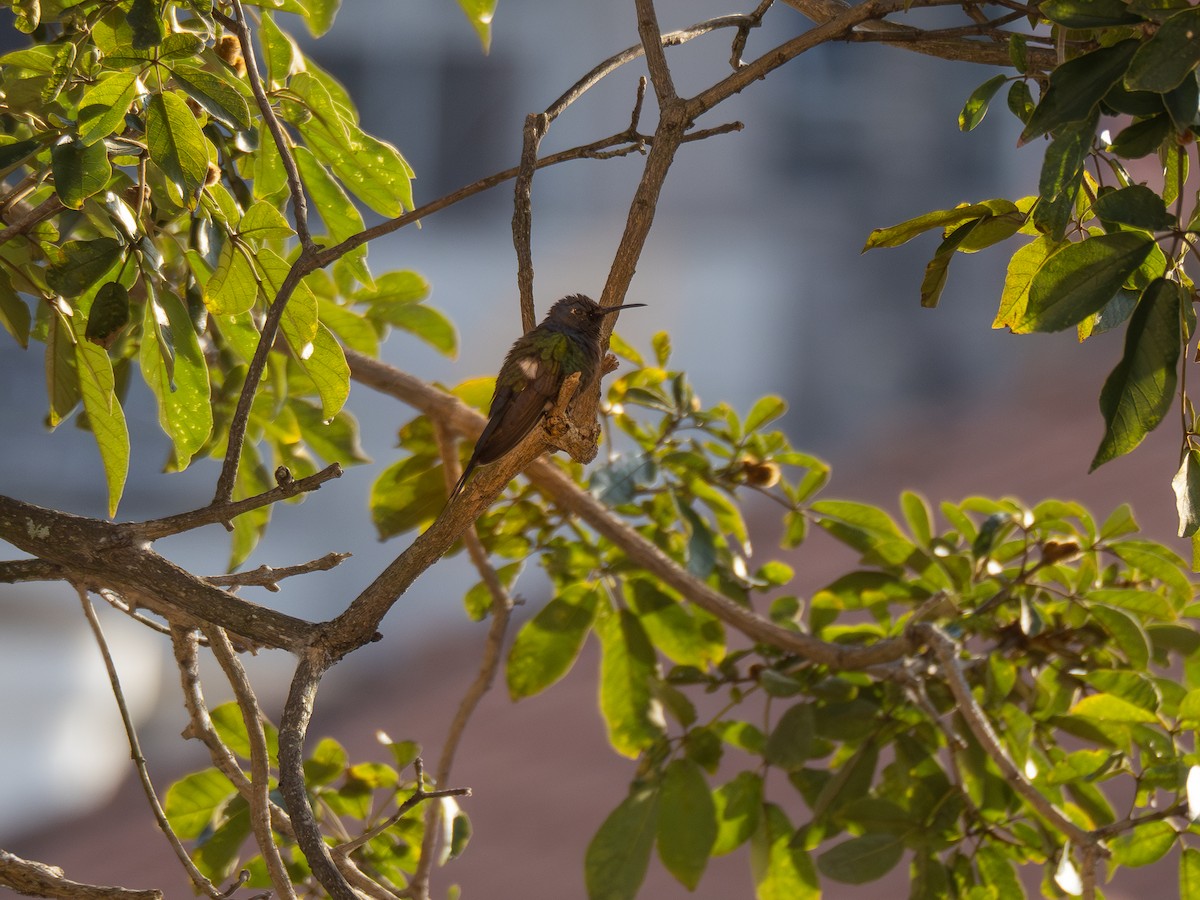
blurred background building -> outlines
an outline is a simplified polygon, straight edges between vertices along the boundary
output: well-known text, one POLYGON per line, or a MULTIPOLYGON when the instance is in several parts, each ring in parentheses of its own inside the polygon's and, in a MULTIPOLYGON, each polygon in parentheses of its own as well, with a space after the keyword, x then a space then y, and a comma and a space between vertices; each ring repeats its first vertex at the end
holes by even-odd
MULTIPOLYGON (((956 116, 968 94, 995 70, 945 62, 871 43, 818 47, 720 107, 702 126, 740 119, 746 130, 687 145, 679 153, 628 300, 650 306, 620 320, 623 336, 643 348, 656 330, 671 331, 677 366, 688 370, 706 403, 725 399, 744 411, 759 394, 779 393, 792 405, 784 424, 796 444, 835 463, 831 494, 891 504, 904 486, 922 490, 934 501, 976 493, 1077 497, 1105 512, 1130 500, 1155 538, 1172 534, 1175 435, 1163 435, 1090 477, 1085 472, 1103 427, 1094 399, 1120 352, 1119 336, 1101 336, 1080 349, 1069 335, 1017 337, 990 329, 1003 275, 1004 251, 956 259, 939 310, 920 310, 917 290, 935 239, 859 256, 869 230, 955 203, 1034 192, 1041 149, 1015 150, 1017 130, 1001 99, 974 135, 957 131, 956 116)), ((365 127, 398 146, 416 170, 418 204, 518 162, 524 115, 544 108, 601 58, 638 42, 632 4, 503 0, 489 57, 450 0, 348 3, 327 37, 304 45, 357 99, 365 127)), ((0 846, 60 866, 80 880, 189 891, 133 784, 127 749, 102 666, 72 591, 61 585, 0 586, 0 846)), ((514 708, 499 689, 488 698, 468 734, 454 781, 476 789, 468 806, 478 839, 447 877, 463 883, 467 897, 581 897, 583 848, 632 775, 630 765, 607 752, 592 696, 595 658, 589 651, 565 683, 514 708)), ((422 578, 384 622, 385 640, 353 655, 326 678, 311 734, 337 733, 359 758, 371 754, 375 729, 422 742, 434 757, 456 702, 475 669, 484 626, 467 624, 457 598, 476 577, 452 559, 422 578)), ((382 351, 398 367, 447 384, 495 371, 519 325, 511 233, 511 188, 507 184, 371 245, 372 269, 416 268, 434 285, 432 301, 459 323, 462 352, 447 361, 400 333, 382 351)), ((393 454, 395 430, 410 411, 355 385, 350 402, 375 465, 355 469, 297 506, 275 510, 272 529, 248 565, 297 563, 334 550, 356 554, 339 569, 289 582, 281 595, 248 595, 310 619, 338 612, 407 542, 377 543, 365 508, 371 481, 393 454)), ((539 311, 566 292, 600 293, 642 163, 637 155, 622 160, 575 162, 538 172, 534 182, 534 257, 539 311)), ((104 511, 103 478, 91 437, 67 424, 46 434, 40 355, 9 343, 0 354, 7 432, 0 446, 0 491, 40 504, 99 517, 104 511)), ((180 773, 209 765, 201 747, 178 740, 185 721, 166 642, 116 615, 104 617, 160 792, 180 773)), ((138 385, 128 411, 135 455, 121 518, 150 518, 205 504, 211 496, 217 467, 204 461, 182 475, 155 475, 167 452, 148 393, 138 385)), ((596 87, 553 126, 543 150, 563 149, 618 131, 628 124, 641 64, 633 64, 596 87)), ((691 94, 727 73, 731 33, 717 33, 670 52, 680 93, 691 94)), ((214 528, 159 547, 192 571, 217 573, 228 557, 227 535, 214 528)), ((751 889, 744 853, 718 861, 694 897, 749 896, 751 889)), ((665 31, 733 11, 720 0, 659 0, 665 31)), ((748 59, 809 26, 782 3, 750 38, 748 59)), ((277 710, 290 659, 270 653, 250 662, 269 710, 277 710)), ((836 573, 836 561, 801 556, 801 577, 810 589, 836 573)), ((687 895, 654 864, 645 897, 687 895)), ((856 891, 830 884, 826 896, 868 896, 878 885, 856 891)), ((538 608, 537 581, 524 594, 538 608)))

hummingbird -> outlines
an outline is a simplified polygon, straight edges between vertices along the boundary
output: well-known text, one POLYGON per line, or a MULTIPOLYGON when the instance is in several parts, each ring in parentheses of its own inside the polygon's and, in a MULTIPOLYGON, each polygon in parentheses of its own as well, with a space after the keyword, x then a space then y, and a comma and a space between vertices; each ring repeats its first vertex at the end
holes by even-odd
POLYGON ((498 375, 486 425, 449 499, 453 501, 477 466, 494 462, 516 447, 554 404, 566 379, 576 371, 581 374, 579 390, 586 388, 599 372, 602 360, 601 327, 604 317, 624 309, 646 306, 640 303, 603 307, 583 294, 568 295, 554 303, 542 322, 515 342, 505 358, 498 375))

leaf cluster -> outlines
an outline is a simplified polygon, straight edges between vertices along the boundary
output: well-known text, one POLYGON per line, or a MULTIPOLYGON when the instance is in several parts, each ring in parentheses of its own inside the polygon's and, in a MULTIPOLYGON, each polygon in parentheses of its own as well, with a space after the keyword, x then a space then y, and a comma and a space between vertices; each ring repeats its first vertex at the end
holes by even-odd
MULTIPOLYGON (((425 820, 423 807, 400 810, 420 785, 401 776, 419 757, 421 747, 410 741, 393 742, 381 733, 378 738, 390 753, 391 763, 369 762, 351 763, 344 748, 330 737, 319 741, 304 764, 305 783, 322 827, 342 844, 375 832, 348 855, 362 872, 393 890, 404 889, 416 869, 424 836, 425 820)), ((252 837, 249 805, 230 780, 215 767, 189 774, 172 785, 165 796, 164 810, 175 835, 191 844, 191 859, 208 879, 221 884, 244 869, 246 887, 272 888, 264 859, 246 844, 252 837)), ((239 759, 249 762, 249 740, 237 704, 230 702, 210 711, 216 735, 239 759)), ((445 797, 447 841, 439 865, 460 855, 471 835, 470 822, 451 797, 445 797)), ((277 842, 290 879, 297 887, 321 890, 293 838, 277 830, 277 842)), ((263 723, 272 768, 278 767, 278 734, 273 725, 263 723)))
MULTIPOLYGON (((592 472, 590 490, 677 564, 741 605, 764 608, 774 623, 835 645, 863 647, 903 638, 919 621, 937 620, 969 654, 962 665, 981 715, 991 718, 1003 749, 1034 786, 1080 828, 1111 839, 1112 865, 1144 866, 1182 842, 1188 827, 1162 817, 1200 799, 1187 780, 1200 761, 1191 746, 1192 705, 1200 695, 1199 608, 1185 560, 1142 537, 1127 506, 1098 522, 1078 504, 1049 500, 1036 505, 974 497, 934 510, 916 493, 901 495, 902 522, 873 505, 820 497, 830 470, 770 427, 786 409, 779 397, 762 398, 743 417, 724 403, 705 409, 682 373, 669 369, 669 340, 659 334, 648 357, 614 336, 612 346, 633 368, 611 383, 603 409, 610 442, 628 447, 592 472), (780 545, 788 550, 813 542, 812 527, 860 557, 860 566, 804 598, 795 591, 790 563, 757 557, 746 522, 748 504, 781 510, 780 545)), ((871 882, 910 857, 914 896, 962 895, 995 884, 1021 897, 1017 869, 1043 865, 1051 883, 1067 851, 1063 834, 1041 818, 1001 772, 934 668, 906 662, 867 671, 838 671, 766 644, 733 640, 721 621, 625 558, 622 552, 578 522, 530 501, 529 488, 514 485, 478 529, 487 550, 508 561, 497 570, 507 586, 536 551, 553 595, 518 631, 507 656, 504 680, 517 701, 547 690, 574 667, 591 635, 600 649, 599 706, 614 751, 639 761, 631 790, 602 824, 588 851, 585 872, 591 897, 633 897, 654 855, 685 887, 696 888, 711 858, 748 846, 758 897, 817 895, 821 881, 871 882)), ((429 424, 420 418, 402 429, 407 498, 444 496, 444 481, 429 424)), ((491 598, 482 582, 466 596, 472 618, 487 616, 491 598)), ((459 390, 482 403, 489 385, 472 382, 459 390)))
MULTIPOLYGON (((362 130, 353 102, 342 86, 306 54, 280 24, 280 13, 296 13, 315 36, 330 27, 337 3, 272 2, 256 17, 258 47, 244 48, 231 20, 219 7, 203 3, 86 2, 31 4, 17 19, 34 43, 0 57, 5 103, 0 149, 2 205, 21 214, 0 240, 0 323, 23 348, 32 340, 44 342, 49 424, 53 428, 81 408, 77 422, 94 433, 103 463, 110 515, 117 509, 130 463, 130 441, 123 407, 136 371, 155 396, 161 426, 173 443, 168 470, 184 470, 195 457, 224 454, 230 418, 259 339, 265 312, 280 293, 300 249, 287 207, 306 198, 320 213, 319 241, 335 244, 364 230, 359 203, 387 217, 412 208, 411 170, 397 150, 362 130), (262 56, 266 110, 258 103, 243 54, 249 49, 262 56), (276 119, 299 176, 294 191, 270 121, 276 119)), ((295 478, 317 470, 316 457, 345 465, 365 461, 353 419, 343 409, 350 383, 342 344, 373 356, 390 328, 406 329, 444 353, 455 353, 457 337, 445 317, 424 303, 429 285, 411 271, 373 277, 362 245, 300 281, 282 312, 281 331, 251 413, 234 496, 250 496, 271 483, 267 472, 284 465, 295 478)), ((231 563, 243 561, 267 522, 267 510, 238 519, 231 563)))
POLYGON ((1195 535, 1199 521, 1190 497, 1196 478, 1190 452, 1197 430, 1194 406, 1180 374, 1181 358, 1195 331, 1195 287, 1184 266, 1194 252, 1200 202, 1185 191, 1200 102, 1195 34, 1200 14, 1188 3, 1062 2, 1041 3, 1038 19, 1067 50, 1067 58, 1047 75, 1028 68, 1024 37, 1013 35, 1009 45, 1016 75, 995 75, 972 93, 958 119, 964 131, 978 127, 999 89, 1008 83, 1007 107, 1022 123, 1021 143, 1048 137, 1037 193, 1018 200, 994 199, 930 213, 871 233, 865 249, 897 246, 923 232, 938 229, 943 237, 926 270, 919 297, 925 307, 938 304, 954 253, 973 253, 1019 234, 1028 240, 1012 254, 993 327, 1019 333, 1075 330, 1080 340, 1120 327, 1125 331, 1124 352, 1103 386, 1099 403, 1106 427, 1091 468, 1132 451, 1165 417, 1179 388, 1184 435, 1183 465, 1176 480, 1181 536, 1195 535), (1153 185, 1141 184, 1126 167, 1129 160, 1141 159, 1137 172, 1157 171, 1153 185))

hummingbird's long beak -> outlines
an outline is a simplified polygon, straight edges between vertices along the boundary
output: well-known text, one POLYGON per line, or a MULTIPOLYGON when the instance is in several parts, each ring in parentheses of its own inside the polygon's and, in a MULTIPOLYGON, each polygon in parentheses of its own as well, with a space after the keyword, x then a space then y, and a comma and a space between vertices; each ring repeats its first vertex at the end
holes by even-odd
POLYGON ((613 306, 602 308, 600 315, 607 315, 625 309, 639 307, 643 307, 648 305, 643 303, 634 303, 617 306, 613 306))

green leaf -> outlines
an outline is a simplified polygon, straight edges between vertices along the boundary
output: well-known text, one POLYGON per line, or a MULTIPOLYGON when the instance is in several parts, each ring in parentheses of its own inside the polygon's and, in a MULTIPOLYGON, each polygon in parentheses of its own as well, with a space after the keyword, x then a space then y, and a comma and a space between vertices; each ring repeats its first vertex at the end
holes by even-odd
MULTIPOLYGON (((333 240, 339 242, 363 230, 364 222, 361 214, 342 188, 306 147, 295 147, 294 152, 301 177, 314 206, 319 210, 322 222, 333 240)), ((370 283, 370 277, 364 265, 368 248, 364 245, 342 258, 352 265, 355 276, 363 283, 370 283)))
POLYGON ((350 370, 343 351, 336 338, 324 324, 318 323, 316 333, 307 351, 296 357, 298 364, 315 386, 321 401, 323 414, 326 420, 331 420, 340 413, 348 397, 350 389, 350 370))
POLYGON ((1172 481, 1172 488, 1175 494, 1179 524, 1178 537, 1189 537, 1200 531, 1200 450, 1188 449, 1184 454, 1180 467, 1172 481))
POLYGON ((661 709, 650 688, 650 682, 656 675, 656 664, 653 649, 637 617, 625 608, 598 619, 595 627, 603 650, 600 678, 600 707, 607 726, 610 743, 617 752, 633 759, 660 738, 665 726, 661 709))
POLYGON ((139 360, 144 379, 157 399, 160 425, 173 442, 176 465, 180 469, 186 468, 195 453, 204 445, 212 431, 213 420, 208 371, 203 351, 185 307, 175 296, 165 294, 160 297, 149 297, 146 302, 139 360), (170 368, 166 363, 168 353, 171 361, 170 368))
POLYGON ((85 335, 86 339, 108 349, 130 320, 130 305, 128 292, 124 286, 116 282, 109 282, 100 287, 88 313, 85 335))
POLYGON ((244 213, 238 226, 238 233, 241 237, 257 241, 290 238, 295 232, 281 212, 266 201, 258 200, 244 213))
POLYGON ((327 463, 337 462, 345 466, 366 463, 372 461, 364 452, 360 442, 357 421, 344 409, 331 419, 326 418, 322 408, 301 397, 289 397, 288 406, 295 415, 305 443, 327 463))
POLYGON ((72 209, 80 209, 85 199, 104 189, 112 173, 105 146, 101 143, 88 145, 75 141, 68 141, 55 145, 51 150, 52 169, 56 194, 65 206, 72 209))
POLYGON ((420 303, 403 302, 391 304, 373 303, 369 309, 368 316, 373 319, 409 332, 446 356, 453 358, 457 353, 457 333, 453 324, 444 314, 433 308, 420 303))
POLYGON ((1100 407, 1106 422, 1105 435, 1090 466, 1090 470, 1132 450, 1161 422, 1173 403, 1180 350, 1180 313, 1188 297, 1177 282, 1159 278, 1146 289, 1127 327, 1123 357, 1107 379, 1100 395, 1100 407))
POLYGON ((1195 589, 1186 574, 1187 566, 1181 558, 1168 548, 1155 542, 1138 540, 1126 540, 1111 543, 1108 548, 1123 561, 1130 566, 1163 582, 1178 597, 1185 600, 1191 600, 1195 589))
POLYGON ((77 339, 75 343, 76 369, 79 375, 79 385, 90 429, 94 435, 103 464, 107 488, 109 517, 115 516, 128 472, 130 449, 128 432, 121 404, 116 395, 113 368, 107 352, 101 347, 84 339, 81 327, 77 325, 77 339))
POLYGON ((657 789, 642 788, 634 791, 621 802, 605 820, 587 848, 585 859, 585 879, 589 900, 634 900, 647 871, 657 828, 659 798, 657 789))
POLYGON ((116 132, 124 130, 125 117, 134 101, 146 91, 136 71, 106 73, 84 93, 79 102, 78 114, 79 128, 79 141, 85 145, 92 145, 116 132))
POLYGON ((1055 23, 1073 29, 1088 29, 1140 23, 1142 19, 1125 0, 1047 0, 1039 5, 1039 13, 1055 23))
POLYGON ((836 881, 849 884, 862 884, 879 879, 899 863, 904 850, 904 839, 897 835, 885 833, 869 833, 837 844, 817 857, 817 866, 821 873, 836 881))
POLYGON ((1200 42, 1195 38, 1200 29, 1200 9, 1188 8, 1174 14, 1159 26, 1150 39, 1139 46, 1130 63, 1124 81, 1128 90, 1141 90, 1164 93, 1178 86, 1200 63, 1200 42))
MULTIPOLYGON (((1043 205, 1057 199, 1068 199, 1074 197, 1081 180, 1084 164, 1091 149, 1099 115, 1094 114, 1077 123, 1061 129, 1046 151, 1039 179, 1039 192, 1043 205)), ((1063 235, 1057 232, 1052 235, 1055 239, 1061 239, 1063 235)))
POLYGON ((48 425, 53 429, 73 410, 80 400, 80 385, 75 363, 74 338, 71 327, 56 310, 52 309, 48 317, 45 358, 45 376, 49 398, 48 425))
POLYGON ((283 88, 288 82, 292 75, 304 71, 303 54, 293 38, 287 34, 276 24, 274 16, 269 12, 263 12, 259 32, 259 38, 262 48, 266 71, 265 73, 268 89, 274 91, 283 88))
POLYGON ((171 67, 172 76, 181 89, 206 111, 211 117, 235 130, 248 130, 252 125, 248 103, 239 91, 219 76, 191 65, 178 64, 171 67))
POLYGON ((664 591, 657 580, 641 577, 626 580, 625 593, 630 607, 637 616, 654 646, 675 663, 704 669, 720 661, 725 655, 724 629, 720 622, 703 610, 685 605, 664 591))
POLYGON ((872 230, 863 251, 883 247, 893 247, 900 246, 923 232, 938 228, 956 226, 968 221, 990 215, 993 211, 981 204, 959 206, 953 209, 931 212, 893 226, 872 230))
POLYGON ((1109 148, 1113 154, 1126 159, 1141 158, 1157 151, 1170 134, 1171 126, 1169 117, 1164 113, 1142 121, 1135 122, 1121 130, 1113 141, 1109 148))
POLYGON ((1108 47, 1103 47, 1072 59, 1059 66, 1051 73, 1048 87, 1021 135, 1020 142, 1025 143, 1045 133, 1059 129, 1062 125, 1086 119, 1090 116, 1109 89, 1122 78, 1140 44, 1137 40, 1129 39, 1108 47))
POLYGON ((589 489, 601 503, 611 507, 634 502, 643 485, 654 480, 657 470, 653 459, 642 454, 619 455, 593 470, 589 482, 589 489))
POLYGON ((1036 108, 1032 98, 1032 94, 1026 81, 1020 80, 1012 83, 1007 95, 1006 101, 1009 109, 1017 119, 1023 123, 1027 123, 1036 108))
POLYGON ((246 312, 253 307, 258 294, 259 282, 246 253, 234 239, 228 239, 222 245, 215 270, 204 286, 203 295, 206 307, 212 314, 235 316, 246 312))
POLYGON ((657 845, 660 858, 669 872, 689 890, 695 890, 706 868, 718 832, 713 798, 703 772, 695 762, 684 758, 675 758, 666 768, 660 788, 657 845))
POLYGON ((1027 305, 1021 318, 1010 326, 1015 333, 1059 331, 1077 324, 1106 305, 1156 245, 1149 235, 1136 232, 1119 232, 1090 238, 1064 246, 1047 258, 1030 283, 1027 305))
POLYGON ((1142 824, 1111 839, 1108 843, 1113 864, 1134 867, 1149 865, 1159 860, 1171 850, 1179 836, 1175 829, 1169 822, 1160 820, 1142 824))
POLYGON ((515 700, 535 695, 561 679, 574 665, 594 620, 600 596, 596 585, 589 583, 571 584, 553 598, 529 621, 518 632, 507 657, 506 680, 510 696, 515 700))
POLYGON ((1131 666, 1142 670, 1147 665, 1151 651, 1150 640, 1144 628, 1134 616, 1123 610, 1099 604, 1094 604, 1089 607, 1090 614, 1098 620, 1127 658, 1131 666))
POLYGON ((343 747, 333 738, 323 738, 315 747, 311 757, 304 761, 303 765, 306 787, 313 788, 328 784, 341 776, 348 767, 348 755, 343 747))
POLYGON ((485 54, 489 52, 491 40, 491 25, 494 16, 497 0, 458 0, 458 4, 475 30, 485 54))
POLYGON ((755 885, 755 900, 819 900, 821 895, 816 871, 807 852, 791 845, 795 833, 783 810, 774 803, 766 803, 757 829, 751 838, 751 870, 755 885))
POLYGON ((814 710, 810 703, 804 702, 792 706, 786 711, 772 730, 766 744, 764 756, 767 762, 789 771, 799 769, 816 754, 814 737, 816 728, 814 710))
POLYGON ((77 297, 107 274, 121 260, 122 246, 114 238, 98 238, 90 241, 69 241, 61 245, 62 259, 46 270, 46 281, 51 289, 65 297, 77 297))
POLYGON ((31 322, 31 314, 28 306, 13 288, 8 273, 0 270, 0 323, 20 345, 23 349, 27 349, 31 322))
MULTIPOLYGON (((231 700, 211 710, 210 715, 214 728, 221 740, 233 753, 247 761, 251 759, 251 747, 249 737, 241 711, 237 703, 231 700)), ((270 722, 263 722, 264 737, 270 759, 276 759, 278 755, 278 731, 270 722)))
POLYGON ((151 158, 169 179, 178 186, 189 206, 194 205, 194 197, 205 181, 208 169, 208 154, 206 140, 195 117, 180 94, 174 90, 152 95, 147 106, 146 123, 147 144, 151 158))
POLYGON ((989 79, 974 90, 968 99, 959 115, 958 121, 960 130, 966 132, 970 131, 977 127, 986 115, 991 100, 1000 88, 1007 80, 1007 75, 1000 74, 989 79))
POLYGON ((712 856, 723 855, 736 849, 752 836, 758 827, 762 812, 763 800, 763 777, 756 772, 743 771, 713 793, 714 810, 717 827, 717 836, 711 850, 712 856))
POLYGON ((1099 693, 1083 697, 1069 709, 1069 714, 1101 720, 1105 722, 1125 724, 1142 723, 1155 723, 1159 720, 1155 714, 1117 696, 1106 693, 1099 693))
POLYGON ((1200 900, 1200 851, 1194 848, 1186 847, 1181 852, 1179 871, 1179 890, 1180 900, 1200 900))
POLYGON ((1175 226, 1175 218, 1167 209, 1161 196, 1146 186, 1139 184, 1102 194, 1093 204, 1093 212, 1099 219, 1151 231, 1170 229, 1175 226))
POLYGON ((383 471, 373 484, 369 503, 373 521, 380 539, 385 539, 429 523, 445 504, 446 494, 440 468, 432 467, 428 459, 420 457, 407 457, 396 462, 383 471))
POLYGON ((1034 276, 1049 256, 1062 246, 1061 242, 1056 241, 1047 235, 1043 235, 1014 252, 1008 265, 999 308, 991 328, 1011 327, 1024 318, 1028 300, 1030 285, 1034 276))
POLYGON ((163 805, 167 819, 176 835, 183 840, 193 840, 199 837, 210 825, 229 800, 236 795, 236 790, 230 781, 214 767, 186 776, 169 787, 164 798, 163 805))
POLYGON ((743 429, 746 434, 755 432, 784 415, 787 411, 787 403, 783 398, 773 395, 768 395, 757 400, 743 422, 743 429))
POLYGON ((165 35, 165 29, 163 21, 163 11, 157 0, 134 0, 128 13, 127 20, 132 32, 132 48, 141 50, 150 49, 161 44, 165 35))

